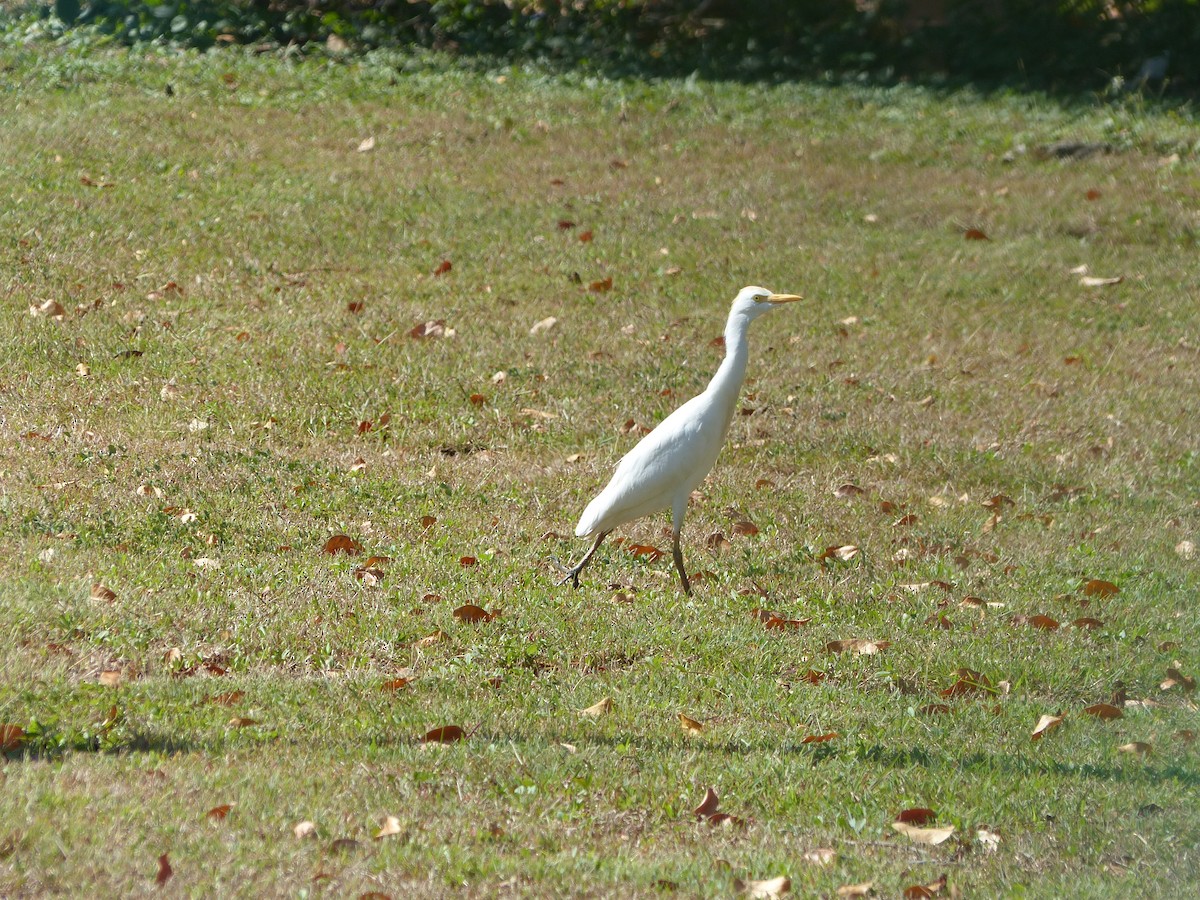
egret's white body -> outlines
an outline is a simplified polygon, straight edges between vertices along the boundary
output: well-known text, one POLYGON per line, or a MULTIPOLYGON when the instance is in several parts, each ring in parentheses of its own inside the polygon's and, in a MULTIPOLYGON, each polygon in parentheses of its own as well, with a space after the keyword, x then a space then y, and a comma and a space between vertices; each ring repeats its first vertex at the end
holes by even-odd
POLYGON ((594 543, 576 566, 566 570, 566 578, 578 585, 578 576, 609 531, 636 519, 669 508, 672 514, 673 556, 685 592, 690 593, 690 583, 683 564, 679 538, 690 494, 703 481, 715 462, 724 443, 746 373, 749 352, 747 334, 750 321, 780 305, 801 299, 798 295, 778 294, 752 285, 741 290, 733 302, 725 329, 726 355, 705 391, 681 405, 621 459, 608 486, 588 504, 575 530, 576 537, 590 537, 594 543))

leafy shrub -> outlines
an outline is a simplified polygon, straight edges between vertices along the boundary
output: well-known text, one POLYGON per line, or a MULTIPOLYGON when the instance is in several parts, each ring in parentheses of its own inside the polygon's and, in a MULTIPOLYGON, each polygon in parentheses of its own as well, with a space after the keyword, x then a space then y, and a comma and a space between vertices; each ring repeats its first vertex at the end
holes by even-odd
POLYGON ((162 40, 203 48, 220 42, 298 44, 339 39, 354 47, 416 45, 458 53, 541 58, 564 65, 646 74, 700 72, 710 76, 754 78, 860 72, 898 76, 944 76, 959 80, 1095 87, 1118 75, 1132 76, 1143 58, 1171 50, 1172 83, 1195 87, 1200 79, 1200 0, 765 0, 332 0, 95 0, 79 11, 78 0, 53 0, 60 19, 94 25, 126 42, 162 40))

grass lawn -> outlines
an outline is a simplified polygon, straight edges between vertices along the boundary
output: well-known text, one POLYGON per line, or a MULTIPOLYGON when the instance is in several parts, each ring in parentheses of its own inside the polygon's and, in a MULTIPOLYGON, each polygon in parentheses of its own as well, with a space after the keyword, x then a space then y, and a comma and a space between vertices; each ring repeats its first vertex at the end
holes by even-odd
POLYGON ((1200 156, 1195 117, 1179 111, 866 87, 611 82, 518 69, 486 72, 384 56, 350 62, 0 43, 0 745, 0 895, 731 896, 744 882, 785 876, 801 898, 871 882, 876 896, 1071 897, 1182 897, 1200 886, 1199 620, 1194 542, 1200 539, 1200 156), (716 338, 735 291, 749 283, 807 296, 752 328, 750 379, 718 467, 694 497, 683 536, 696 596, 680 593, 670 560, 625 549, 671 546, 664 515, 620 530, 586 570, 581 591, 558 586, 550 557, 575 557, 574 521, 640 432, 703 387, 722 356, 716 338), (1105 145, 1090 157, 1059 159, 1045 147, 1066 139, 1105 145), (902 810, 935 811, 912 835, 892 828, 902 810), (730 820, 694 814, 710 787, 730 820), (361 555, 322 552, 336 534, 351 538, 361 555), (442 725, 464 729, 454 743, 421 740, 442 725), (469 603, 499 615, 474 623, 455 610, 469 603))

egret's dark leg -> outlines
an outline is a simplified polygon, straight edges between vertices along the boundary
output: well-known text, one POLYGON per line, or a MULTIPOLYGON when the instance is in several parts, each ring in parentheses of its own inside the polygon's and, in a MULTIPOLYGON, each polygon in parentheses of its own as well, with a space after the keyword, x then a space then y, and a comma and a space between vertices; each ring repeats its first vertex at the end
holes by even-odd
POLYGON ((692 592, 688 576, 686 572, 680 543, 681 527, 677 526, 673 528, 673 548, 672 548, 674 563, 680 577, 684 593, 690 596, 692 592))
POLYGON ((579 574, 586 566, 604 539, 611 532, 605 531, 598 535, 580 561, 570 568, 559 567, 565 577, 557 585, 561 585, 570 581, 577 590, 580 586, 579 581, 579 574))

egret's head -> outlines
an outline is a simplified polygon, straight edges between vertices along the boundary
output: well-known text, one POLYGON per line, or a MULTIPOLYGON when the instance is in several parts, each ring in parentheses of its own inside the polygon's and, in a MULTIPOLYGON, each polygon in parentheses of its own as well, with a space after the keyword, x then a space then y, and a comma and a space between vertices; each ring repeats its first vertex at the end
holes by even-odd
POLYGON ((751 318, 755 318, 781 305, 803 299, 801 296, 793 294, 779 294, 758 286, 749 286, 742 289, 735 299, 733 306, 735 310, 743 313, 751 318))

